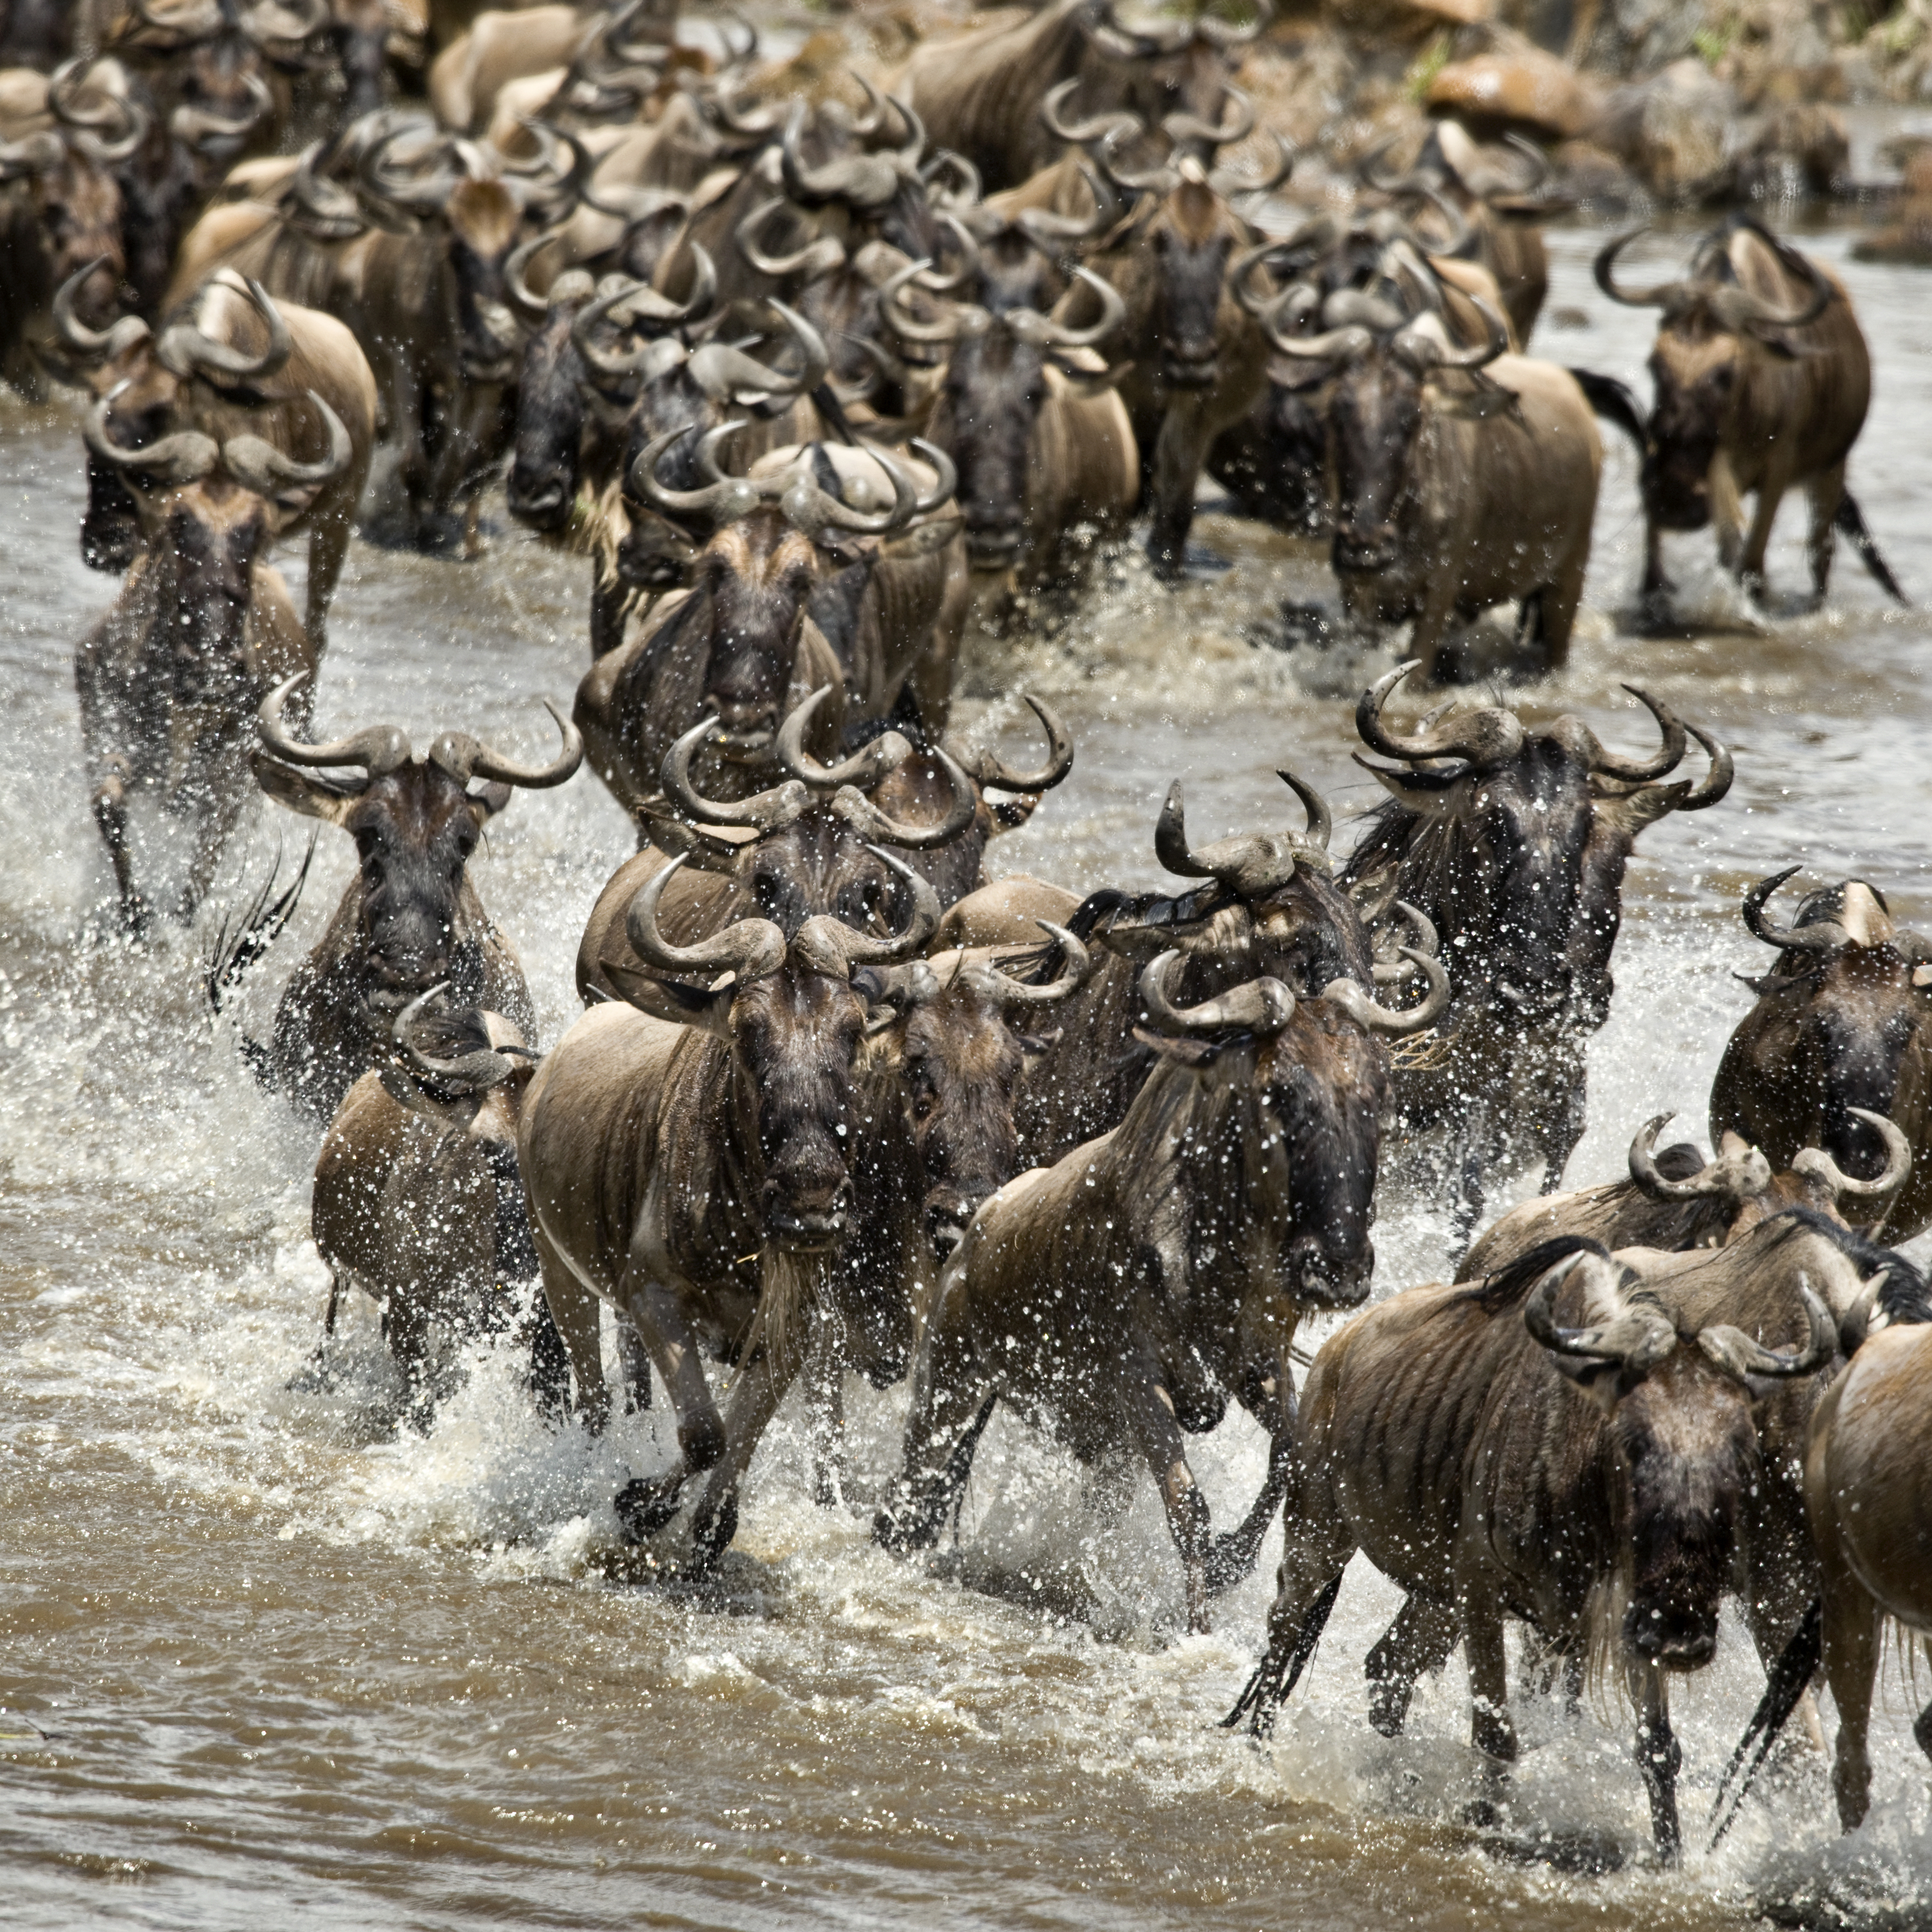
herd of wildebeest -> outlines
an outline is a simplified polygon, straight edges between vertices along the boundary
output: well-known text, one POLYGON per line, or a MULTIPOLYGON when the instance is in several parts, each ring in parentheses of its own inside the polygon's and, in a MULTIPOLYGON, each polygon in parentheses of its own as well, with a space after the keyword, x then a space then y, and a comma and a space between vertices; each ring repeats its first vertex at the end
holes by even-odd
MULTIPOLYGON (((1770 1672, 1760 1756, 1821 1670, 1838 1706, 1835 1790, 1846 1826, 1867 1804, 1875 1663, 1886 1618, 1932 1630, 1932 1300, 1898 1242, 1932 1224, 1932 945, 1850 878, 1773 910, 1777 875, 1742 916, 1768 950, 1710 1101, 1714 1158, 1636 1132, 1628 1179, 1557 1191, 1584 1125, 1585 1052, 1607 1016, 1626 862, 1646 827, 1721 804, 1729 752, 1639 690, 1657 742, 1639 751, 1565 715, 1536 725, 1500 704, 1396 722, 1477 611, 1518 605, 1534 662, 1563 662, 1583 579, 1601 457, 1598 414, 1642 451, 1647 602, 1668 603, 1658 533, 1714 526, 1726 567, 1760 584, 1782 494, 1808 493, 1815 589, 1846 531, 1898 594, 1844 486, 1870 365, 1840 284, 1738 215, 1703 238, 1682 278, 1637 291, 1597 262, 1605 293, 1661 310, 1648 414, 1621 386, 1522 356, 1546 283, 1536 152, 1440 124, 1405 169, 1378 154, 1352 206, 1300 207, 1234 76, 1260 22, 1124 22, 1105 0, 1053 0, 811 99, 721 29, 724 58, 683 46, 652 0, 460 21, 428 70, 429 104, 390 102, 383 46, 398 10, 354 0, 133 0, 105 8, 97 45, 74 51, 74 10, 14 2, 0 72, 0 357, 31 390, 46 376, 81 391, 87 562, 123 574, 76 658, 92 810, 134 938, 188 918, 253 788, 353 839, 357 868, 315 950, 288 975, 266 1041, 241 1039, 257 1076, 326 1126, 312 1228, 334 1286, 380 1302, 419 1427, 448 1385, 440 1336, 488 1330, 526 1352, 532 1400, 560 1426, 606 1426, 607 1307, 631 1405, 668 1399, 677 1462, 616 1498, 624 1534, 701 1570, 730 1544, 736 1496, 772 1416, 801 1377, 826 1499, 838 1495, 847 1372, 910 1382, 902 1470, 879 1504, 876 1540, 934 1544, 1002 1401, 1094 1466, 1145 1461, 1172 1532, 1189 1616, 1250 1570, 1278 1513, 1286 1529, 1266 1657, 1230 1719, 1265 1728, 1310 1654, 1358 1550, 1408 1593, 1370 1654, 1371 1721, 1400 1730, 1418 1673, 1468 1658, 1476 1743, 1495 1765, 1516 1752, 1504 1670, 1506 1618, 1576 1697, 1594 1656, 1637 1708, 1637 1755, 1663 1852, 1679 1844, 1670 1678, 1710 1658, 1728 1594, 1770 1672), (988 882, 988 842, 1026 822, 1073 761, 1051 707, 1037 764, 944 742, 954 656, 973 614, 1030 590, 1076 599, 1095 535, 1147 518, 1156 576, 1186 569, 1204 467, 1249 513, 1330 536, 1348 615, 1365 628, 1412 621, 1413 656, 1362 698, 1362 761, 1389 795, 1345 858, 1323 797, 1292 770, 1297 822, 1202 842, 1170 790, 1152 830, 1176 886, 1084 897, 1024 875, 988 882), (308 724, 333 594, 380 441, 411 542, 474 549, 480 496, 508 458, 510 512, 590 560, 590 664, 550 762, 373 723, 328 743, 308 724), (587 759, 639 828, 591 912, 576 964, 586 1010, 538 1052, 524 975, 466 871, 515 789, 569 782, 587 759), (1457 1281, 1390 1294, 1297 1353, 1310 1312, 1361 1307, 1378 1168, 1416 1148, 1466 1248, 1457 1281), (1185 1439, 1231 1401, 1267 1432, 1268 1473, 1239 1522, 1216 1537, 1185 1439), (140 814, 152 805, 192 833, 183 878, 149 875, 140 814), (1480 1232, 1484 1200, 1539 1162, 1545 1191, 1480 1232), (306 610, 264 560, 306 531, 306 610)), ((301 878, 224 926, 206 973, 216 1010, 268 969, 301 878)))

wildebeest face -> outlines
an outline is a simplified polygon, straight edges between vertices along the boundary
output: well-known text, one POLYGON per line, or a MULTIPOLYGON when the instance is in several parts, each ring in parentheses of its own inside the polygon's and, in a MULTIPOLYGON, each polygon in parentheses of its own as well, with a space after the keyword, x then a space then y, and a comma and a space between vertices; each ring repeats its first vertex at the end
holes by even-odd
POLYGON ((1374 349, 1351 360, 1336 382, 1331 409, 1331 458, 1335 470, 1334 566, 1339 574, 1382 573, 1398 562, 1396 514, 1423 416, 1423 386, 1420 380, 1396 356, 1374 349))
POLYGON ((1644 500, 1652 517, 1664 528, 1692 531, 1706 526, 1712 516, 1707 478, 1726 425, 1738 380, 1739 350, 1736 336, 1706 330, 1694 334, 1673 328, 1660 336, 1650 361, 1655 398, 1640 482, 1644 500))
POLYGON ((1604 1366, 1602 1400, 1617 1384, 1610 1424, 1627 1478, 1631 1598, 1623 1622, 1625 1641, 1636 1655, 1669 1670, 1693 1670, 1708 1661, 1715 1649, 1720 1597, 1730 1581, 1737 1525, 1747 1485, 1756 1478, 1757 1457, 1748 1391, 1738 1382, 1711 1365, 1694 1347, 1679 1345, 1663 1362, 1633 1382, 1614 1364, 1604 1366))
POLYGON ((1219 320, 1224 278, 1234 238, 1214 191, 1201 182, 1184 181, 1172 193, 1150 227, 1156 279, 1156 325, 1161 353, 1162 380, 1172 388, 1210 388, 1216 380, 1219 350, 1219 320))
POLYGON ((514 516, 540 530, 555 532, 568 524, 576 497, 586 411, 580 386, 584 374, 582 361, 571 338, 571 326, 579 304, 553 302, 542 326, 530 335, 524 349, 519 382, 514 458, 507 489, 508 506, 514 516))
POLYGON ((514 239, 518 218, 515 206, 500 182, 466 179, 453 188, 446 213, 448 230, 448 308, 466 380, 484 383, 506 382, 513 374, 520 337, 507 301, 505 264, 514 239))
POLYGON ((788 968, 753 980, 732 1003, 728 1022, 739 1089, 754 1111, 756 1138, 764 1168, 760 1194, 762 1216, 768 1238, 783 1251, 808 1255, 835 1248, 844 1234, 850 1211, 855 1063, 864 1030, 865 1006, 847 981, 825 974, 788 968))
POLYGON ((166 625, 175 700, 182 706, 230 710, 244 703, 250 687, 245 656, 245 622, 251 597, 253 565, 270 532, 262 499, 218 476, 169 494, 158 542, 166 545, 173 562, 174 593, 166 625))
POLYGON ((334 0, 330 33, 345 83, 344 118, 351 121, 383 106, 388 23, 384 0, 334 0))
MULTIPOLYGON (((110 438, 124 449, 144 448, 178 426, 176 417, 184 385, 158 361, 152 338, 146 338, 90 376, 96 393, 109 393, 112 399, 105 422, 110 438)), ((91 451, 88 456, 88 500, 80 535, 82 559, 92 568, 118 572, 129 568, 140 545, 142 524, 140 503, 119 469, 91 451)))
POLYGON ((818 576, 818 553, 812 538, 792 527, 777 510, 761 508, 719 530, 702 553, 694 596, 703 599, 709 618, 710 649, 704 702, 722 721, 721 749, 760 754, 776 734, 790 681, 808 597, 818 576))
POLYGON ((122 196, 112 174, 68 146, 58 164, 38 172, 30 178, 32 200, 40 236, 46 252, 50 286, 56 288, 98 260, 103 265, 81 284, 74 303, 81 322, 94 328, 106 327, 116 311, 116 292, 126 271, 122 232, 122 196))
POLYGON ((795 937, 808 918, 827 914, 854 931, 868 934, 892 930, 908 915, 905 887, 845 823, 814 811, 776 833, 767 833, 756 842, 742 888, 747 902, 742 910, 770 920, 790 938, 795 937))
POLYGON ((945 377, 945 392, 952 424, 952 450, 959 475, 955 496, 962 513, 970 559, 976 568, 1004 568, 1013 562, 1024 540, 1028 446, 1047 392, 1046 363, 1041 350, 1016 340, 1006 330, 996 327, 956 346, 945 377))
POLYGON ((412 762, 371 782, 340 820, 356 841, 362 892, 360 927, 370 1004, 380 1011, 392 1010, 444 980, 453 980, 458 1002, 480 997, 480 986, 468 984, 480 974, 480 960, 452 957, 452 941, 466 866, 486 820, 508 800, 508 788, 492 784, 472 795, 462 783, 434 764, 412 762))
POLYGON ((170 120, 171 129, 194 156, 199 185, 212 188, 219 171, 238 157, 262 122, 274 111, 274 100, 266 62, 259 48, 240 32, 224 32, 199 42, 172 57, 168 73, 169 90, 176 104, 170 120))

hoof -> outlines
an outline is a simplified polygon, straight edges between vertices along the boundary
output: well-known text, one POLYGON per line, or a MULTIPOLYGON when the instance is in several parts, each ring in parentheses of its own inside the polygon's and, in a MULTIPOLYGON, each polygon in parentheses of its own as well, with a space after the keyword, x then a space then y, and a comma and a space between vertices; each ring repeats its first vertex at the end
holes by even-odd
POLYGON ((614 1506, 626 1540, 633 1544, 642 1543, 658 1533, 674 1520, 678 1512, 684 1475, 682 1471, 650 1482, 638 1478, 626 1484, 614 1500, 614 1506))
POLYGON ((737 1525, 737 1506, 735 1496, 728 1496, 712 1516, 696 1526, 693 1538, 693 1567, 701 1572, 714 1568, 734 1539, 737 1525))

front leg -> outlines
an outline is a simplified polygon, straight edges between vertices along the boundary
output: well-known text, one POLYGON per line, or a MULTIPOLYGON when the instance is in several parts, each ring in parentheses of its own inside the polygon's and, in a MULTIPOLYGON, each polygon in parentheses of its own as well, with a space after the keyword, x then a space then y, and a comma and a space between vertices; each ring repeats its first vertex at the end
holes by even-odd
POLYGON ((1640 1711, 1635 1751, 1649 1798, 1654 1839, 1660 1860, 1666 1864, 1676 1864, 1681 1856, 1681 1833, 1676 1791, 1676 1777, 1681 1766, 1682 1751, 1672 1733, 1668 1713, 1667 1685, 1664 1672, 1653 1666, 1632 1662, 1632 1690, 1640 1711))
POLYGON ((1156 1363, 1142 1356, 1121 1366, 1119 1397, 1130 1432, 1159 1489, 1170 1530, 1184 1563, 1190 1630, 1201 1634, 1210 1630, 1208 1568, 1210 1549, 1209 1511, 1186 1460, 1172 1398, 1156 1363))
POLYGON ((839 1323, 829 1319, 818 1322, 806 1364, 806 1400, 814 1468, 814 1501, 820 1508, 842 1508, 846 1462, 844 1403, 844 1351, 839 1345, 839 1323))
POLYGON ((1150 525, 1147 548, 1156 578, 1164 582, 1175 582, 1184 574, 1186 549, 1195 507, 1195 492, 1209 440, 1209 423, 1204 398, 1170 400, 1162 418, 1154 453, 1150 525))
POLYGON ((1470 1822, 1481 1827, 1493 1826, 1498 1821, 1498 1802, 1505 1789, 1506 1768, 1517 1756, 1518 1744, 1507 1706, 1506 1658, 1502 1615, 1494 1604, 1480 1598, 1466 1586, 1462 1589, 1466 1606, 1465 1644, 1471 1691, 1472 1742, 1486 1761, 1482 1770, 1480 1794, 1468 1808, 1470 1822))
POLYGON ((718 1414, 681 1297, 657 1280, 646 1257, 634 1250, 616 1296, 641 1336, 651 1361, 665 1384, 676 1418, 681 1459, 680 1466, 656 1479, 634 1479, 619 1493, 616 1508, 632 1541, 644 1541, 671 1522, 680 1504, 684 1485, 691 1475, 716 1468, 726 1455, 728 1431, 718 1414))
POLYGON ((1389 1629, 1372 1648, 1365 1660, 1364 1673, 1371 1686, 1370 1723, 1380 1734, 1390 1738, 1401 1735, 1418 1678, 1442 1670, 1462 1631, 1461 1618, 1453 1600, 1411 1592, 1389 1629))

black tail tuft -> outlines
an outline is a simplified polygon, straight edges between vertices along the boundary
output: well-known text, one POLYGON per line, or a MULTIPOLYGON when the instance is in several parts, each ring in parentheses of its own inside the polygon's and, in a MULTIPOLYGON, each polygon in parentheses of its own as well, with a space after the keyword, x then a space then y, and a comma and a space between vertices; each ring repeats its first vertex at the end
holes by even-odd
POLYGON ((1912 604, 1886 563, 1866 526, 1861 508, 1848 489, 1842 493, 1834 519, 1835 527, 1853 547, 1870 574, 1886 592, 1903 607, 1910 608, 1912 604))
POLYGON ((1233 1729, 1246 1717, 1251 1735, 1264 1738, 1271 1733, 1276 1710, 1292 1692, 1315 1651, 1336 1602, 1342 1579, 1339 1572, 1310 1606, 1290 1643, 1285 1646, 1271 1646, 1226 1717, 1220 1721, 1222 1728, 1233 1729))
POLYGON ((1714 1828, 1709 1847, 1713 1851, 1731 1826, 1783 1726, 1820 1666, 1822 1660, 1822 1603, 1815 1598, 1769 1672, 1766 1690, 1719 1785, 1708 1821, 1714 1828), (1744 1762, 1754 1742, 1757 1747, 1747 1767, 1744 1762))
POLYGON ((218 1015, 226 996, 236 988, 248 970, 281 933, 295 910, 312 863, 318 835, 312 834, 301 866, 288 888, 274 897, 283 856, 280 843, 268 878, 237 924, 225 916, 203 970, 203 983, 212 1010, 218 1015))
POLYGON ((1568 371, 1578 383, 1594 412, 1623 430, 1631 438, 1641 454, 1648 452, 1648 430, 1644 415, 1634 392, 1622 381, 1587 369, 1573 368, 1568 371))

